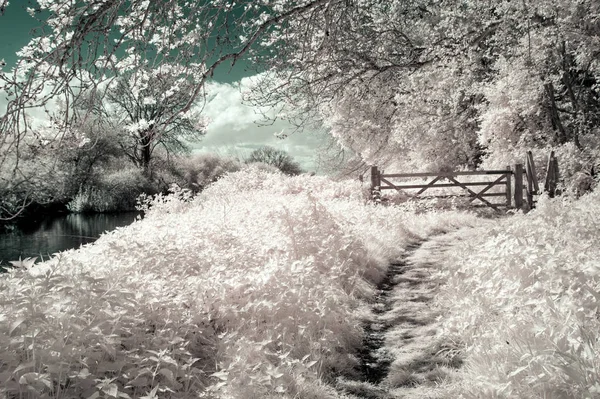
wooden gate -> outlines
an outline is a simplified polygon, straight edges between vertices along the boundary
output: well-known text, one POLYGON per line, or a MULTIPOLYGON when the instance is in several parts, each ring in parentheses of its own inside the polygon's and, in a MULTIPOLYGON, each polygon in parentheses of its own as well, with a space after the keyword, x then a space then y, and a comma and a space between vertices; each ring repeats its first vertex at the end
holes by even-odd
MULTIPOLYGON (((440 198, 457 197, 464 197, 475 206, 487 206, 499 211, 503 209, 515 208, 522 209, 527 205, 529 209, 534 208, 534 195, 539 194, 539 190, 535 167, 532 155, 529 150, 526 159, 525 167, 520 163, 502 170, 474 171, 427 173, 397 173, 385 174, 375 166, 371 166, 371 191, 373 198, 379 198, 384 190, 396 190, 405 195, 412 197, 431 196, 440 198), (461 193, 453 194, 439 194, 427 195, 426 191, 440 188, 459 188, 461 193), (404 184, 397 182, 398 179, 409 179, 419 178, 429 180, 421 184, 410 183, 404 184), (501 199, 500 203, 491 199, 495 197, 501 199), (485 181, 484 176, 492 177, 485 181), (523 184, 526 177, 526 185, 523 184)), ((551 158, 556 163, 552 153, 551 158)), ((559 180, 557 175, 555 180, 559 180)))
POLYGON ((501 207, 510 208, 512 199, 511 178, 513 172, 508 168, 504 170, 433 173, 403 173, 385 174, 380 172, 377 167, 371 167, 371 183, 374 195, 377 196, 377 191, 390 190, 395 190, 412 197, 427 196, 426 191, 441 188, 461 188, 461 194, 437 194, 431 195, 439 198, 452 197, 467 197, 469 202, 477 202, 497 210, 501 207), (404 184, 393 182, 395 179, 420 178, 430 180, 421 184, 404 184), (464 176, 492 176, 493 180, 482 181, 483 179, 464 181, 464 176), (501 197, 503 202, 490 201, 491 197, 501 197), (489 191, 495 187, 501 187, 501 190, 489 191))

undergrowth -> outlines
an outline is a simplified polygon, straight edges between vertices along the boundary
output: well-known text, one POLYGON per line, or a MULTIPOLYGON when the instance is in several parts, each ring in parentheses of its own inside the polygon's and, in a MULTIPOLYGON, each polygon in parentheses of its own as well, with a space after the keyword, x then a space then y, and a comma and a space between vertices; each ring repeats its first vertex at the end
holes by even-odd
POLYGON ((413 240, 473 222, 475 217, 461 212, 442 212, 417 215, 403 208, 375 206, 367 202, 358 182, 335 183, 323 177, 300 176, 291 178, 250 168, 224 177, 196 196, 177 189, 171 196, 159 196, 145 201, 146 218, 102 236, 94 244, 62 253, 43 264, 15 269, 0 277, 0 394, 8 398, 189 398, 336 398, 345 396, 330 387, 337 375, 351 372, 359 365, 356 355, 363 338, 359 314, 374 293, 374 286, 383 278, 389 261, 403 253, 403 247, 413 240))
POLYGON ((442 335, 459 343, 466 362, 457 383, 447 393, 446 397, 485 398, 600 398, 600 271, 598 237, 600 229, 600 192, 596 191, 577 200, 570 198, 552 200, 542 197, 536 209, 525 215, 519 214, 507 219, 487 223, 465 235, 438 259, 441 276, 446 282, 438 299, 448 310, 442 335))

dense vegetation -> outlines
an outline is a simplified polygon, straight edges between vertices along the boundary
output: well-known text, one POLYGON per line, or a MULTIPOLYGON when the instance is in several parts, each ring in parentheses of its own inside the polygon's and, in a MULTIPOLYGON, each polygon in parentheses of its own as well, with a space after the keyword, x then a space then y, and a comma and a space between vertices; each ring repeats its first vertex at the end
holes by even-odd
POLYGON ((10 169, 5 169, 0 175, 0 221, 4 216, 10 223, 11 215, 25 216, 33 212, 115 212, 135 210, 140 195, 150 196, 159 193, 166 193, 173 185, 197 193, 227 173, 238 171, 246 164, 262 163, 268 169, 294 175, 302 172, 300 166, 287 152, 270 147, 260 148, 251 153, 244 160, 207 153, 187 153, 171 154, 158 150, 147 165, 141 164, 124 152, 115 134, 97 133, 90 129, 85 141, 79 142, 73 137, 69 141, 65 138, 58 149, 49 143, 39 147, 31 147, 20 153, 18 174, 11 173, 10 169), (271 156, 261 156, 264 151, 271 156))
POLYGON ((0 280, 0 393, 30 397, 122 397, 303 398, 343 398, 329 385, 339 374, 355 375, 357 364, 355 355, 362 345, 361 317, 365 302, 374 294, 373 285, 383 277, 389 260, 403 253, 403 247, 417 238, 474 222, 475 216, 455 212, 421 215, 399 208, 365 205, 365 190, 356 182, 335 183, 323 177, 288 177, 254 168, 227 175, 193 198, 186 190, 149 200, 145 219, 102 236, 95 244, 65 253, 41 265, 31 267, 25 262, 0 280))
MULTIPOLYGON (((448 398, 599 398, 599 235, 600 195, 597 186, 600 151, 600 7, 596 1, 349 0, 124 0, 102 1, 40 0, 31 13, 46 15, 44 31, 20 51, 16 66, 0 73, 0 86, 9 100, 0 117, 0 216, 18 213, 29 203, 64 203, 73 211, 106 211, 133 207, 140 194, 145 218, 101 237, 95 244, 61 254, 37 266, 25 259, 0 278, 0 395, 24 398, 287 398, 302 399, 353 398, 339 381, 360 377, 359 357, 375 285, 383 279, 389 264, 417 240, 430 241, 410 261, 426 263, 438 286, 433 310, 439 313, 428 350, 446 370, 431 374, 426 389, 404 369, 391 369, 383 397, 448 398), (207 122, 201 116, 206 84, 221 65, 249 61, 261 71, 245 97, 269 117, 286 119, 300 128, 326 127, 338 148, 352 155, 343 166, 363 172, 369 163, 385 168, 428 170, 499 167, 521 162, 526 150, 532 150, 542 178, 547 153, 554 149, 560 162, 562 198, 540 197, 537 209, 487 220, 465 211, 441 211, 413 203, 376 205, 358 181, 334 182, 324 177, 292 176, 301 170, 287 155, 263 147, 248 159, 258 165, 206 155, 180 157, 186 140, 201 137, 207 122), (32 123, 31 110, 46 110, 47 121, 32 123)), ((386 335, 384 341, 391 347, 405 338, 386 335)), ((412 365, 427 376, 423 360, 412 365)), ((0 14, 9 3, 0 0, 0 14)))

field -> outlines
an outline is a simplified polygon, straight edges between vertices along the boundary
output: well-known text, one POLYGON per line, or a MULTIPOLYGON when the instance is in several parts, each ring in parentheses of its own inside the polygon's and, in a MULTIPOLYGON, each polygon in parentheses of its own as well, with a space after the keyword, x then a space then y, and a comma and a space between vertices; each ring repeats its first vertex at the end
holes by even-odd
MULTIPOLYGON (((357 182, 333 182, 323 177, 300 176, 291 178, 250 168, 226 176, 195 197, 175 188, 173 194, 146 201, 147 216, 130 226, 103 235, 95 244, 61 254, 42 264, 30 267, 26 262, 0 279, 0 392, 7 398, 191 398, 318 398, 387 397, 548 397, 600 397, 597 348, 599 287, 596 237, 600 227, 597 193, 575 200, 541 200, 537 211, 485 220, 468 211, 422 209, 416 205, 377 206, 367 202, 365 189, 357 182), (412 270, 426 269, 429 284, 430 328, 418 336, 427 337, 415 351, 457 361, 454 367, 438 364, 437 378, 428 379, 411 369, 411 362, 392 362, 389 373, 376 387, 361 381, 361 352, 365 337, 364 325, 372 316, 378 286, 385 278, 390 264, 408 255, 407 249, 419 241, 425 243, 407 259, 412 270)), ((390 328, 383 339, 388 352, 397 355, 404 350, 397 329, 390 328)), ((397 284, 393 311, 401 313, 408 303, 397 284)))

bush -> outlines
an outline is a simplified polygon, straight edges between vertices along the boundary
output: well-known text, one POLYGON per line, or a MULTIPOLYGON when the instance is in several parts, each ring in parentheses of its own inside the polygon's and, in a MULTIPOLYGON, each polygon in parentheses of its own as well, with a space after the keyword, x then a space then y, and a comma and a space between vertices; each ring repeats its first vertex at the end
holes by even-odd
POLYGON ((189 189, 195 192, 201 191, 209 185, 217 180, 227 173, 239 171, 242 165, 237 159, 223 157, 215 154, 205 153, 200 153, 187 157, 178 159, 173 166, 173 173, 179 177, 177 183, 180 187, 189 189))
POLYGON ((125 169, 117 170, 104 176, 100 177, 95 186, 87 186, 81 187, 78 193, 68 204, 68 209, 73 212, 114 212, 135 210, 138 197, 143 193, 151 193, 156 192, 155 188, 141 170, 134 167, 130 167, 125 169))
POLYGON ((596 398, 600 392, 600 321, 598 317, 600 306, 600 272, 598 265, 600 250, 597 240, 600 229, 600 192, 596 191, 577 200, 573 199, 542 197, 535 210, 496 222, 490 222, 464 236, 438 258, 440 275, 446 282, 438 299, 448 315, 444 323, 444 337, 462 344, 465 363, 453 390, 443 397, 478 397, 528 398, 543 397, 596 398))
POLYGON ((256 163, 263 163, 274 167, 278 169, 284 174, 293 176, 303 173, 303 171, 299 164, 285 151, 276 149, 269 146, 263 146, 253 151, 246 160, 247 164, 256 163))

